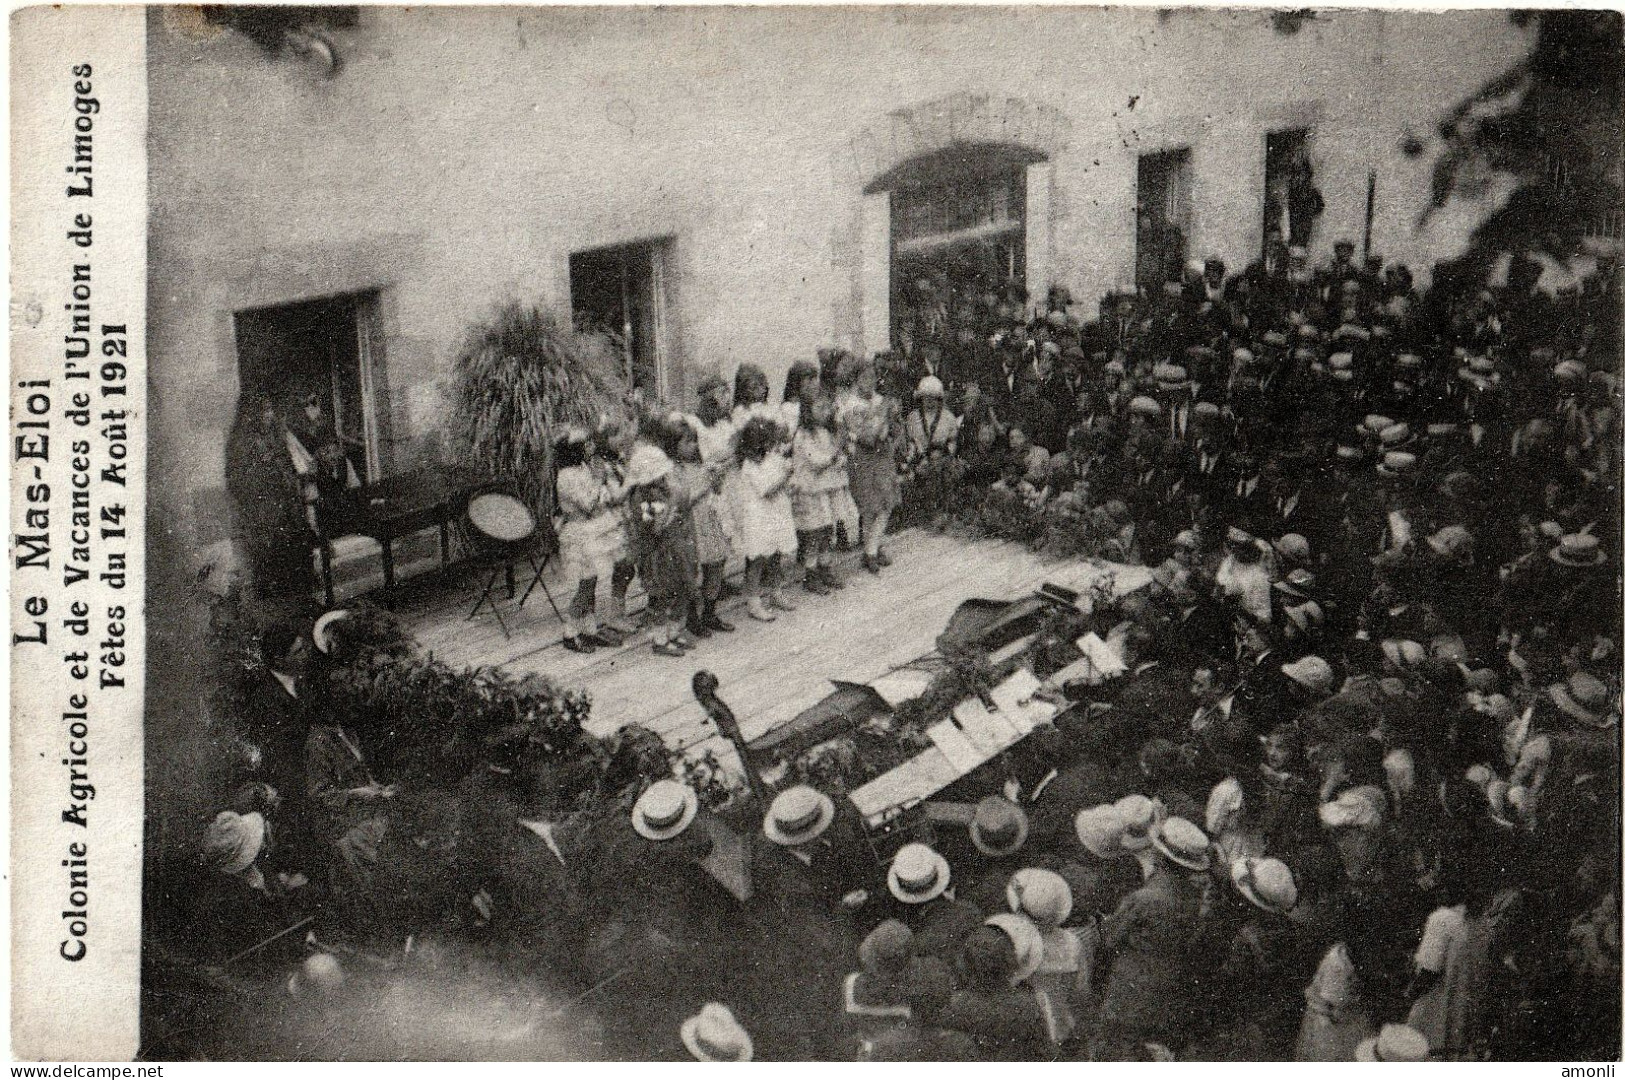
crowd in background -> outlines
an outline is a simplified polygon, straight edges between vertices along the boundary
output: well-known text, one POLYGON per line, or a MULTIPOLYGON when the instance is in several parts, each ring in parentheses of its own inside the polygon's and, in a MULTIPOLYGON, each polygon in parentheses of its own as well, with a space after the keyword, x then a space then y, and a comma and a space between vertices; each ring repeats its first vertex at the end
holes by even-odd
MULTIPOLYGON (((1153 583, 1129 601, 1128 672, 1113 689, 1056 687, 1077 706, 1009 763, 961 834, 905 845, 879 870, 843 803, 805 786, 788 787, 763 808, 754 850, 765 895, 812 907, 845 929, 857 967, 805 1024, 829 1036, 806 1052, 874 1060, 1121 1058, 1353 1060, 1614 1058, 1619 1053, 1619 281, 1611 264, 1555 297, 1537 289, 1538 265, 1515 261, 1498 288, 1417 290, 1408 271, 1338 245, 1331 263, 1311 270, 1299 251, 1274 273, 1207 260, 1155 295, 1112 297, 1086 322, 1060 288, 1035 305, 1014 288, 940 311, 942 333, 871 362, 836 351, 794 367, 778 401, 755 366, 701 383, 692 415, 650 410, 633 432, 567 432, 556 447, 563 564, 579 587, 568 614, 565 646, 580 652, 621 643, 623 633, 595 617, 598 579, 609 577, 617 604, 641 575, 653 650, 679 657, 700 638, 736 629, 717 610, 729 558, 745 559, 746 614, 759 622, 843 583, 831 554, 852 545, 865 572, 881 573, 892 512, 944 526, 970 506, 1003 505, 1080 536, 1080 551, 1153 568, 1153 583)), ((336 724, 301 747, 316 807, 358 806, 339 838, 352 865, 365 867, 369 809, 393 796, 336 724)), ((692 842, 703 814, 690 787, 662 778, 631 799, 624 867, 672 865, 659 852, 692 842)), ((684 1048, 709 1061, 751 1056, 750 1011, 721 988, 678 1032, 684 1048)), ((255 873, 254 842, 236 824, 265 808, 243 806, 210 835, 211 858, 232 875, 255 873)), ((690 902, 646 874, 644 904, 690 902)), ((301 646, 291 636, 267 645, 295 667, 301 646)))

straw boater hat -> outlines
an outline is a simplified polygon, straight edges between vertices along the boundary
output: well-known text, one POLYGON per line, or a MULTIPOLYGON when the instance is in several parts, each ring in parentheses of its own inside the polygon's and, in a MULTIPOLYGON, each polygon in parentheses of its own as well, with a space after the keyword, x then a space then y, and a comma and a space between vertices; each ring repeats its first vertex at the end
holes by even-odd
POLYGON ((914 392, 914 397, 918 399, 928 397, 943 398, 945 393, 944 385, 940 378, 933 375, 927 375, 920 380, 914 392))
POLYGON ((1193 408, 1192 415, 1198 419, 1216 419, 1222 415, 1222 409, 1216 402, 1203 400, 1196 403, 1193 408))
POLYGON ((1151 832, 1150 843, 1157 852, 1174 863, 1189 870, 1205 872, 1211 867, 1211 856, 1209 839, 1198 826, 1183 817, 1170 817, 1157 825, 1151 832))
POLYGON ((208 865, 226 874, 239 874, 253 864, 262 850, 266 839, 266 824, 263 815, 257 812, 242 814, 227 810, 219 813, 207 828, 202 845, 203 856, 208 865))
POLYGON ((1112 807, 1122 827, 1119 842, 1124 849, 1130 851, 1143 850, 1151 845, 1151 832, 1156 823, 1157 814, 1155 805, 1152 800, 1142 794, 1131 794, 1119 799, 1112 807))
POLYGON ((680 1026, 680 1037, 689 1051, 697 1060, 707 1062, 750 1062, 753 1056, 753 1046, 749 1035, 726 1005, 710 1001, 698 1014, 685 1020, 680 1026))
POLYGON ((763 823, 763 833, 770 841, 783 846, 795 846, 813 841, 825 832, 835 817, 834 801, 828 796, 807 785, 796 785, 779 793, 772 802, 763 823))
POLYGON ((1124 855, 1126 851, 1123 842, 1125 828, 1123 820, 1112 803, 1080 810, 1075 817, 1075 829, 1080 843, 1091 855, 1101 859, 1110 859, 1124 855))
POLYGON ((1186 368, 1170 363, 1159 363, 1153 367, 1153 377, 1157 384, 1158 389, 1171 392, 1186 389, 1190 384, 1186 368))
POLYGON ((1366 1038, 1357 1045, 1355 1053, 1357 1062, 1422 1062, 1427 1060, 1430 1052, 1428 1039, 1420 1032, 1406 1024, 1385 1024, 1378 1035, 1366 1038))
POLYGON ((1057 872, 1038 868, 1024 868, 1013 874, 1006 890, 1006 898, 1011 911, 1026 916, 1041 930, 1062 926, 1070 916, 1073 909, 1073 895, 1067 881, 1057 872))
POLYGON ((1294 606, 1290 606, 1285 609, 1285 615, 1302 633, 1309 633, 1312 629, 1317 630, 1324 624, 1325 616, 1324 610, 1316 601, 1310 600, 1294 606))
POLYGON ((1599 565, 1605 560, 1598 538, 1586 533, 1564 534, 1549 554, 1552 560, 1566 566, 1575 567, 1589 567, 1599 565))
POLYGON ((1385 639, 1380 644, 1381 651, 1388 661, 1398 668, 1407 670, 1415 668, 1425 660, 1427 655, 1426 648, 1418 642, 1406 639, 1385 639))
POLYGON ((889 890, 894 897, 905 904, 921 904, 941 896, 950 883, 950 869, 947 860, 928 845, 916 842, 907 844, 896 853, 888 871, 887 880, 889 890))
POLYGON ((1025 916, 1013 913, 998 913, 986 919, 984 925, 995 927, 1009 936, 1015 949, 1016 959, 1016 970, 1010 977, 1010 985, 1017 985, 1035 973, 1043 962, 1044 952, 1042 937, 1037 927, 1025 916))
POLYGON ((1557 683, 1548 689, 1548 696, 1563 713, 1589 726, 1598 728, 1610 726, 1613 710, 1607 685, 1595 676, 1583 671, 1571 675, 1566 685, 1557 683))
POLYGON ((1279 859, 1244 856, 1235 860, 1231 867, 1232 882, 1240 893, 1253 905, 1265 911, 1284 915, 1293 909, 1297 900, 1297 888, 1291 869, 1279 859))
POLYGON ((996 857, 1006 856, 1020 849, 1027 839, 1029 824, 1027 816, 1015 803, 998 795, 991 795, 979 801, 969 828, 970 839, 975 847, 984 854, 996 857))
POLYGON ((633 827, 639 835, 651 840, 661 841, 671 839, 681 834, 693 820, 698 810, 698 794, 690 787, 673 779, 662 779, 652 784, 638 798, 632 810, 633 827))
POLYGON ((1150 417, 1160 417, 1162 413, 1162 406, 1153 398, 1143 395, 1138 395, 1129 402, 1130 413, 1150 417))
POLYGON ((312 640, 317 650, 324 654, 330 654, 333 648, 332 629, 334 624, 348 617, 351 613, 349 609, 337 609, 325 613, 316 620, 312 629, 312 640))

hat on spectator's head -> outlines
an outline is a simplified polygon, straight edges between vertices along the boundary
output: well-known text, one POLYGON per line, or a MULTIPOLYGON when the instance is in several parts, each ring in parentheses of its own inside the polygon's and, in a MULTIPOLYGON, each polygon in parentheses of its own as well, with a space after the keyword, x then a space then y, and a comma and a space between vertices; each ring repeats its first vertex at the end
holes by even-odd
POLYGON ((1143 395, 1138 395, 1129 402, 1129 409, 1133 414, 1151 418, 1160 417, 1162 413, 1162 406, 1153 398, 1143 395))
POLYGON ((1363 1062, 1421 1062, 1427 1060, 1430 1050, 1427 1038, 1414 1028, 1403 1024, 1385 1024, 1378 1035, 1364 1039, 1358 1045, 1355 1052, 1356 1060, 1363 1062))
POLYGON ((1011 985, 1017 985, 1032 976, 1043 962, 1044 953, 1042 937, 1037 927, 1024 915, 1008 912, 994 914, 985 920, 984 925, 998 929, 1009 937, 1014 948, 1016 963, 1009 979, 1011 985))
POLYGON ((1575 382, 1584 380, 1588 374, 1585 365, 1578 360, 1566 359, 1556 364, 1553 369, 1554 377, 1563 382, 1575 382))
POLYGON ((202 846, 204 860, 212 868, 227 874, 239 874, 253 864, 264 847, 267 831, 264 816, 257 812, 240 814, 230 809, 218 813, 206 830, 202 846))
POLYGON ((1414 454, 1396 451, 1385 452, 1377 467, 1377 471, 1383 475, 1396 478, 1408 475, 1418 462, 1414 454))
POLYGON ((941 379, 933 375, 927 375, 920 380, 914 392, 915 398, 935 398, 940 399, 944 397, 945 391, 944 385, 941 379))
POLYGON ((1448 558, 1461 558, 1472 554, 1475 539, 1466 527, 1459 525, 1449 525, 1435 532, 1427 538, 1428 545, 1435 553, 1448 558))
POLYGON ((1574 533, 1561 536, 1556 546, 1550 551, 1550 559, 1563 565, 1573 567, 1587 567, 1599 565, 1604 561, 1605 556, 1601 550, 1598 538, 1588 533, 1574 533))
POLYGON ((1367 414, 1356 429, 1368 435, 1378 436, 1386 429, 1394 425, 1396 421, 1386 416, 1379 414, 1367 414))
POLYGON ((1244 856, 1231 863, 1231 879, 1238 891, 1253 905, 1265 911, 1285 915, 1296 906, 1298 890, 1292 871, 1285 863, 1277 859, 1251 856, 1244 856))
POLYGON ((1145 849, 1150 843, 1150 832, 1157 818, 1156 808, 1151 799, 1141 794, 1131 794, 1119 799, 1113 806, 1123 826, 1120 842, 1124 848, 1131 851, 1145 849))
POLYGON ((780 792, 773 800, 763 821, 763 832, 770 841, 783 846, 794 846, 810 842, 822 835, 833 821, 835 814, 834 801, 827 795, 805 784, 790 787, 780 792))
POLYGON ((646 839, 661 841, 672 839, 687 829, 697 813, 699 800, 694 789, 674 779, 662 779, 651 784, 638 798, 632 809, 633 830, 646 839))
POLYGON ((1581 671, 1570 676, 1566 684, 1555 684, 1548 689, 1548 696, 1564 714, 1591 727, 1600 728, 1612 726, 1619 702, 1610 700, 1610 693, 1606 684, 1590 673, 1581 671))
POLYGON ((1301 567, 1291 571, 1283 580, 1274 583, 1274 589, 1290 597, 1302 600, 1309 600, 1313 598, 1309 591, 1315 585, 1315 575, 1307 569, 1301 567))
POLYGON ((950 869, 946 859, 928 845, 918 842, 907 844, 896 853, 888 871, 888 889, 896 899, 906 904, 921 904, 940 896, 947 889, 950 879, 950 869))
POLYGON ((1020 849, 1025 842, 1029 831, 1029 822, 1026 814, 1019 806, 1000 795, 989 795, 977 804, 969 829, 970 839, 977 850, 987 855, 998 857, 1009 855, 1020 849))
POLYGON ((1051 870, 1029 867, 1017 871, 1011 878, 1006 891, 1006 899, 1012 912, 1024 915, 1042 930, 1062 926, 1070 916, 1073 908, 1072 891, 1065 878, 1051 870))
POLYGON ((1303 562, 1310 558, 1311 552, 1309 541, 1302 534, 1292 533, 1287 533, 1272 542, 1272 546, 1278 555, 1294 562, 1303 562))
POLYGON ((750 1062, 753 1056, 753 1046, 749 1035, 726 1005, 714 1001, 704 1005, 700 1013, 684 1021, 680 1027, 680 1036, 684 1044, 696 1060, 707 1062, 750 1062))
POLYGON ((1334 689, 1335 675, 1329 663, 1321 657, 1308 655, 1295 661, 1282 665, 1281 670, 1291 681, 1315 693, 1328 695, 1334 689))
POLYGON ((1170 817, 1154 826, 1150 836, 1151 845, 1161 855, 1180 866, 1193 871, 1207 871, 1211 865, 1210 840, 1197 825, 1182 817, 1170 817))
POLYGON ((859 946, 859 959, 864 971, 881 978, 894 978, 904 973, 909 967, 912 956, 913 931, 904 923, 896 919, 887 919, 873 929, 859 946))
POLYGON ((1126 853, 1122 842, 1125 829, 1124 821, 1112 803, 1079 810, 1074 819, 1075 829, 1080 843, 1091 855, 1101 859, 1115 858, 1126 853))
POLYGON ((1169 363, 1158 363, 1153 369, 1153 377, 1159 389, 1170 391, 1177 391, 1187 388, 1190 384, 1185 367, 1169 363))

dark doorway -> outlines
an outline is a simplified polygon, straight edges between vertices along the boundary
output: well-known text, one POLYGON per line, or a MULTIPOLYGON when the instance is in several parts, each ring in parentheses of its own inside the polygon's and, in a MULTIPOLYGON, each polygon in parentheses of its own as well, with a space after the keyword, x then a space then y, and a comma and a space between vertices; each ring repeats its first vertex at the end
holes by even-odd
POLYGON ((1022 148, 999 145, 960 145, 905 163, 881 180, 891 189, 891 301, 892 341, 907 355, 921 349, 940 349, 953 354, 956 340, 972 330, 977 338, 985 337, 983 325, 1001 300, 1019 305, 1025 297, 1026 258, 1026 169, 1040 157, 1022 148))
POLYGON ((1136 286, 1147 292, 1159 292, 1165 282, 1182 278, 1188 248, 1191 223, 1190 152, 1187 147, 1140 156, 1137 165, 1136 286))
POLYGON ((1289 247, 1310 247, 1316 221, 1323 210, 1323 202, 1315 185, 1310 157, 1311 149, 1311 129, 1289 129, 1267 134, 1265 142, 1265 185, 1262 248, 1268 270, 1277 271, 1284 269, 1282 262, 1289 247))
POLYGON ((368 483, 379 481, 386 471, 388 410, 380 405, 387 400, 383 384, 382 344, 378 324, 378 293, 363 292, 237 312, 234 317, 241 395, 270 398, 284 417, 294 415, 310 397, 319 401, 357 478, 368 483))
POLYGON ((623 357, 626 377, 633 387, 642 389, 650 396, 663 398, 669 395, 665 275, 672 243, 668 238, 576 253, 570 256, 570 286, 573 320, 578 331, 608 334, 623 357))

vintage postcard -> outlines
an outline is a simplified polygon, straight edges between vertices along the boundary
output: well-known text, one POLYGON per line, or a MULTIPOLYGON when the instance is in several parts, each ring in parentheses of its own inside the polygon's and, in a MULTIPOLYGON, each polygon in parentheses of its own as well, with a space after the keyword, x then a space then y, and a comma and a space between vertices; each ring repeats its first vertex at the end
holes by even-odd
POLYGON ((1607 1070, 1620 1056, 1622 22, 1618 11, 1007 6, 473 7, 167 5, 24 7, 11 14, 11 1056, 31 1062, 595 1061, 1556 1062, 1607 1070))

